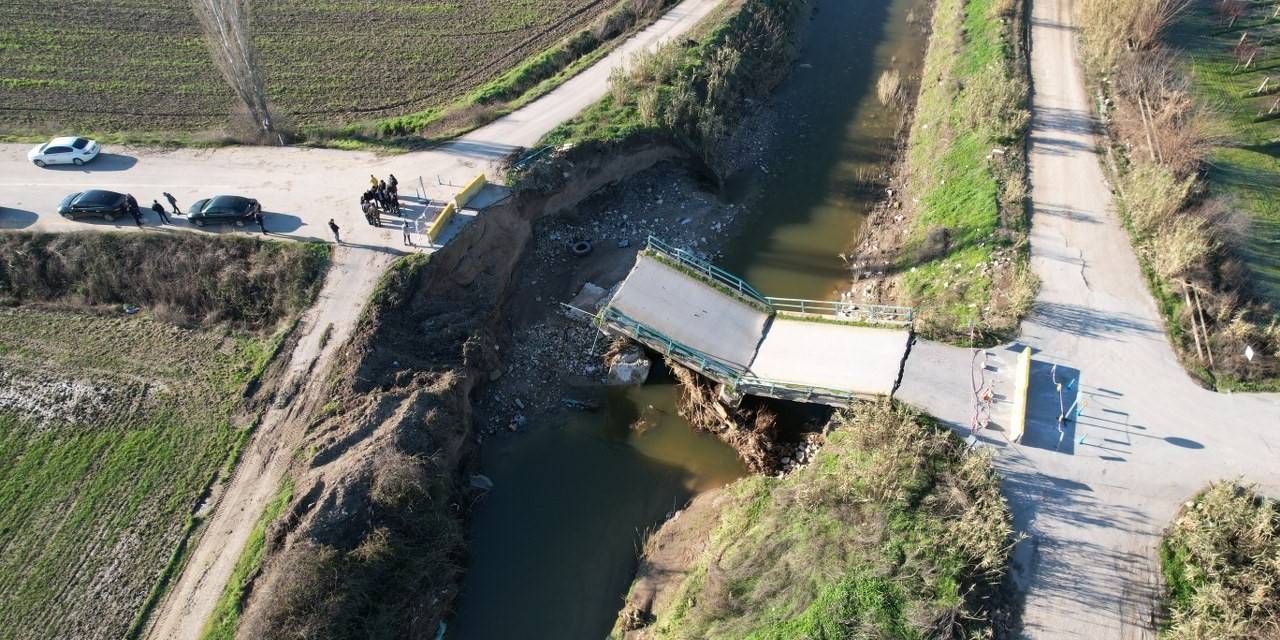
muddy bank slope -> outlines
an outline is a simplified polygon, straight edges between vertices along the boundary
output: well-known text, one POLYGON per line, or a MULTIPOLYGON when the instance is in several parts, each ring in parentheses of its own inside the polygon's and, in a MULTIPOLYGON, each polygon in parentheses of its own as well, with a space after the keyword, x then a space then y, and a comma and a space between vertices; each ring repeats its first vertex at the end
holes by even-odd
POLYGON ((445 248, 427 259, 413 256, 397 262, 381 281, 352 339, 341 347, 332 367, 323 373, 330 392, 309 409, 306 441, 295 455, 293 498, 283 516, 269 528, 262 573, 251 586, 237 637, 403 638, 433 635, 455 596, 464 548, 461 521, 468 499, 467 482, 456 473, 472 439, 471 394, 500 367, 500 321, 512 274, 526 244, 533 219, 571 206, 600 187, 679 153, 673 146, 638 141, 613 152, 585 147, 564 159, 565 188, 553 193, 528 193, 486 212, 445 248))

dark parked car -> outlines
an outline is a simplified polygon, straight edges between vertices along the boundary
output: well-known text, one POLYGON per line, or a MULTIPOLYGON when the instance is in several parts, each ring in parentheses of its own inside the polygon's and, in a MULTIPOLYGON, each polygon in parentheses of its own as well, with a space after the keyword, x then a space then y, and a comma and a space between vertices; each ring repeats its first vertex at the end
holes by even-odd
POLYGON ((199 200, 192 205, 187 216, 191 223, 201 227, 213 223, 225 223, 229 222, 241 226, 252 220, 253 216, 261 211, 261 205, 257 200, 238 196, 230 196, 222 195, 211 198, 199 200))
POLYGON ((111 191, 94 189, 70 194, 63 199, 58 208, 58 213, 69 219, 74 219, 97 216, 109 221, 128 215, 127 195, 111 191))

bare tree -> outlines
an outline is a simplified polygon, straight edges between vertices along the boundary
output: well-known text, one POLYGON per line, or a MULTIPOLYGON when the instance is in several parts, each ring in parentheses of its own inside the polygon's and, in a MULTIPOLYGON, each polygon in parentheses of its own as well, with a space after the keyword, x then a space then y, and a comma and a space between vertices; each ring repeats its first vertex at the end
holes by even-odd
POLYGON ((249 0, 191 0, 194 12, 202 27, 215 64, 246 109, 251 131, 257 132, 255 138, 269 142, 284 141, 274 130, 265 92, 265 84, 250 30, 251 17, 249 0))

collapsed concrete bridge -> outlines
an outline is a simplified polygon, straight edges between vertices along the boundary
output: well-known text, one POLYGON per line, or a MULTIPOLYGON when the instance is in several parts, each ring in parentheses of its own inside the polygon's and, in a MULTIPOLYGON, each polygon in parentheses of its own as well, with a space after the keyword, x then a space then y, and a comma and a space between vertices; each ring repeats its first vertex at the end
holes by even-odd
POLYGON ((913 310, 906 307, 767 297, 736 276, 692 254, 651 237, 627 277, 595 315, 594 322, 604 334, 632 339, 722 385, 725 396, 749 395, 844 407, 857 400, 892 396, 899 383, 912 339, 913 310))

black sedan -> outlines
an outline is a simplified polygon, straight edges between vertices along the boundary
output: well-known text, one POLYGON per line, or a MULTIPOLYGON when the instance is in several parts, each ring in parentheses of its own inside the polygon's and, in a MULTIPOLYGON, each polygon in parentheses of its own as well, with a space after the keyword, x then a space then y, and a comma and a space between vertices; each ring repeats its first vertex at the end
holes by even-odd
POLYGON ((214 223, 232 223, 238 226, 243 226, 261 211, 261 205, 257 200, 245 197, 221 195, 195 202, 188 213, 187 218, 193 224, 200 227, 214 223))
POLYGON ((58 213, 69 219, 76 219, 86 217, 101 217, 108 221, 113 221, 117 218, 126 216, 129 212, 128 201, 126 195, 111 191, 94 189, 70 194, 63 199, 58 208, 58 213))

